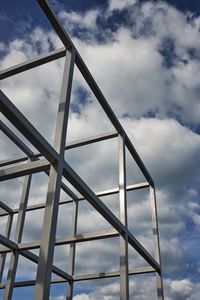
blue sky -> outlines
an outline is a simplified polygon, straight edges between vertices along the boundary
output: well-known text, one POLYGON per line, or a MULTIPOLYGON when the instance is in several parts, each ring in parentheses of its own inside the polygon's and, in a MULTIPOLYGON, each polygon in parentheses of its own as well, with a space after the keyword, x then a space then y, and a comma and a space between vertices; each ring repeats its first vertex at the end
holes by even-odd
MULTIPOLYGON (((1 12, 0 16, 2 24, 0 31, 1 40, 7 42, 10 40, 23 35, 23 34, 27 34, 28 30, 40 25, 50 29, 50 26, 40 10, 36 1, 30 1, 18 0, 17 2, 7 1, 2 1, 1 6, 1 12), (5 32, 5 25, 7 29, 5 32), (15 26, 12 25, 15 24, 15 26)), ((76 1, 71 0, 67 1, 59 0, 54 0, 56 1, 51 1, 52 5, 57 12, 62 9, 70 11, 72 10, 74 11, 81 12, 98 7, 102 8, 106 8, 108 4, 108 0, 98 0, 76 1)), ((183 0, 176 1, 172 0, 164 1, 172 5, 182 12, 186 12, 190 11, 196 15, 200 14, 200 5, 198 1, 192 0, 191 1, 183 0)), ((115 15, 121 16, 125 15, 124 9, 123 12, 115 11, 115 15)), ((137 2, 141 4, 149 1, 141 0, 137 2)), ((116 24, 122 20, 119 17, 116 21, 116 24)), ((160 1, 152 1, 155 3, 160 1)))
MULTIPOLYGON (((64 26, 81 54, 111 106, 123 125, 155 181, 157 192, 158 209, 165 292, 165 299, 170 300, 197 300, 200 292, 200 263, 199 256, 200 208, 199 169, 200 125, 199 121, 200 107, 200 5, 198 1, 174 0, 162 1, 117 0, 91 1, 52 0, 51 3, 64 26)), ((0 65, 2 69, 62 46, 36 2, 20 0, 14 2, 2 0, 0 6, 0 65)), ((59 90, 63 67, 63 59, 37 69, 1 82, 1 88, 13 101, 50 142, 52 143, 59 90)), ((117 186, 117 168, 113 158, 117 153, 116 146, 105 142, 99 149, 92 147, 83 149, 81 153, 69 151, 67 160, 89 185, 97 191, 117 186), (98 180, 96 182, 89 169, 94 171, 98 180)), ((68 138, 71 140, 112 130, 112 126, 107 120, 79 73, 75 70, 75 82, 73 86, 68 138)), ((129 204, 131 229, 136 232, 139 240, 152 252, 147 196, 141 193, 143 201, 139 202, 137 196, 131 195, 129 204)), ((97 288, 89 282, 75 288, 75 300, 109 299, 114 300, 118 299, 118 282, 114 280, 108 283, 100 282, 97 288)), ((130 285, 131 294, 130 299, 154 299, 155 295, 154 277, 141 280, 131 280, 130 285)), ((80 231, 92 231, 94 214, 91 208, 83 204, 80 219, 80 231)), ((44 200, 47 182, 42 177, 33 183, 31 201, 34 203, 44 200)), ((23 240, 33 237, 37 239, 40 235, 42 216, 42 212, 38 216, 41 220, 33 229, 31 216, 28 216, 23 240)), ((99 256, 104 255, 108 269, 115 269, 115 260, 109 243, 104 247, 98 243, 93 246, 99 249, 99 256), (107 251, 103 254, 103 247, 107 251)), ((84 271, 84 262, 91 257, 91 248, 80 246, 80 257, 77 263, 77 272, 84 271)), ((2 135, 1 140, 2 158, 20 154, 2 135)), ((135 167, 134 172, 127 167, 130 184, 140 181, 141 176, 135 167)), ((93 257, 88 265, 88 273, 93 272, 97 269, 105 266, 99 264, 99 258, 93 257)), ((60 212, 59 234, 63 234, 65 226, 70 226, 70 220, 65 220, 64 213, 60 212)), ((63 300, 64 286, 52 291, 52 300, 63 300)), ((34 268, 25 263, 18 275, 20 279, 27 276, 29 269, 34 273, 34 268)), ((58 265, 68 261, 60 248, 55 258, 58 265)), ((28 299, 24 292, 16 291, 13 299, 28 299)), ((116 199, 112 198, 107 202, 117 214, 116 199)), ((107 225, 99 218, 97 222, 99 229, 105 229, 107 225)), ((130 262, 141 264, 133 252, 130 256, 130 262)), ((11 206, 15 203, 15 196, 13 192, 8 198, 11 206)), ((2 195, 7 198, 6 186, 1 185, 2 195)), ((21 182, 13 182, 13 190, 15 186, 21 182)), ((27 288, 26 293, 31 293, 27 288)))

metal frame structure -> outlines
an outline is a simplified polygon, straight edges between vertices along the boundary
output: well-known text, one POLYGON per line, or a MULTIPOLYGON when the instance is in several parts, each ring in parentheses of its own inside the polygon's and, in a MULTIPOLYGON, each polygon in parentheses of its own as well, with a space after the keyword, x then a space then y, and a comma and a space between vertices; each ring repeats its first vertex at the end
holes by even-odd
POLYGON ((49 300, 51 284, 66 283, 67 287, 66 299, 73 299, 73 282, 102 278, 120 277, 120 300, 129 300, 129 275, 135 274, 155 273, 157 280, 157 299, 164 300, 163 293, 157 215, 155 191, 154 182, 120 123, 91 75, 77 50, 46 0, 37 0, 40 6, 65 47, 20 64, 0 72, 1 80, 65 56, 65 63, 57 119, 54 143, 52 147, 15 106, 1 90, 0 93, 0 111, 21 134, 37 149, 37 153, 30 150, 4 123, 0 121, 0 130, 24 152, 24 156, 0 161, 0 181, 21 177, 24 176, 23 189, 19 209, 13 209, 7 206, 5 202, 0 202, 0 207, 4 212, 0 216, 8 216, 5 234, 0 236, 0 277, 1 283, 7 253, 11 253, 8 273, 6 282, 0 284, 0 288, 4 290, 4 300, 12 299, 13 289, 17 287, 30 286, 35 286, 34 300, 49 300), (120 187, 95 194, 69 165, 66 161, 64 155, 66 150, 114 138, 118 138, 119 182, 120 187), (93 93, 115 128, 115 132, 104 134, 66 144, 66 138, 73 73, 75 64, 76 65, 93 93), (120 271, 91 274, 76 275, 74 271, 76 247, 77 243, 94 240, 111 238, 119 236, 120 246, 120 271), (128 229, 127 222, 127 191, 140 189, 149 188, 150 192, 154 246, 154 257, 149 254, 128 229), (112 225, 113 229, 101 232, 86 233, 81 235, 77 234, 78 205, 81 200, 87 201, 112 225), (22 243, 22 237, 26 212, 36 210, 44 208, 44 215, 41 241, 22 243), (32 173, 44 172, 49 176, 48 189, 45 203, 29 206, 28 202, 32 173), (69 202, 73 203, 73 223, 71 236, 67 236, 56 238, 57 219, 59 206, 69 202), (36 279, 32 281, 17 282, 15 278, 20 255, 37 264, 37 270, 36 279), (127 186, 126 181, 126 148, 147 180, 143 183, 127 186), (59 245, 70 244, 70 266, 68 272, 53 265, 54 248, 59 245), (145 260, 150 266, 130 270, 128 266, 128 245, 132 246, 145 260), (119 220, 98 197, 113 194, 119 194, 120 213, 119 220), (14 240, 9 239, 14 215, 17 215, 17 219, 14 240), (61 179, 66 179, 83 197, 78 197, 61 179), (60 202, 60 193, 61 189, 72 199, 60 202), (33 254, 32 249, 39 249, 39 255, 33 254), (56 274, 58 278, 52 278, 52 273, 56 274))

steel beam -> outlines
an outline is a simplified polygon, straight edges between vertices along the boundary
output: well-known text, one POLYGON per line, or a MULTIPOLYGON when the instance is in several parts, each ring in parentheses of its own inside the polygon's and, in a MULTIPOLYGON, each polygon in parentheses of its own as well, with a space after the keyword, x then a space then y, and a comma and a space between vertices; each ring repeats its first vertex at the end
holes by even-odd
POLYGON ((3 169, 0 170, 0 181, 3 181, 16 178, 30 174, 32 174, 47 170, 50 168, 50 165, 48 161, 46 160, 41 160, 39 161, 29 162, 29 163, 3 169))
POLYGON ((70 237, 60 237, 56 239, 56 245, 61 245, 65 244, 78 243, 83 242, 96 240, 103 239, 111 238, 119 236, 119 234, 116 230, 112 229, 111 230, 107 230, 98 232, 85 233, 81 234, 76 234, 70 237))
POLYGON ((66 49, 64 48, 62 48, 51 52, 47 54, 46 53, 37 57, 38 58, 31 59, 27 61, 16 65, 1 71, 0 72, 0 80, 4 79, 9 77, 20 73, 31 69, 44 64, 63 57, 66 55, 66 49))
MULTIPOLYGON (((126 190, 129 191, 131 191, 145 188, 149 188, 149 183, 145 182, 144 183, 140 183, 132 185, 128 185, 126 190)), ((117 194, 119 193, 119 188, 116 188, 112 189, 95 193, 96 196, 101 197, 117 194)), ((69 199, 60 201, 59 204, 60 205, 64 205, 66 204, 73 203, 74 199, 78 201, 80 201, 87 200, 83 197, 75 197, 74 195, 73 199, 69 199)), ((27 207, 27 211, 31 211, 45 208, 45 203, 43 203, 39 204, 31 205, 27 207)), ((18 209, 14 209, 12 210, 13 214, 14 214, 18 213, 18 209)), ((1 215, 0 213, 0 217, 3 216, 5 216, 9 213, 2 213, 1 215)), ((69 196, 69 192, 67 192, 69 196)))
MULTIPOLYGON (((154 244, 154 256, 155 258, 158 262, 161 267, 160 245, 159 240, 158 224, 157 211, 155 188, 154 187, 150 187, 150 201, 151 205, 152 221, 153 240, 154 244)), ((157 294, 158 300, 164 300, 163 286, 162 275, 162 271, 160 266, 160 273, 159 271, 156 275, 157 283, 157 294)))
MULTIPOLYGON (((140 243, 136 240, 132 234, 129 231, 127 232, 128 236, 128 241, 131 246, 149 263, 156 272, 160 273, 160 266, 156 260, 150 255, 140 243)), ((10 252, 7 250, 7 248, 11 249, 18 249, 17 245, 13 244, 13 242, 12 241, 8 241, 4 236, 0 235, 0 242, 1 242, 3 246, 8 247, 6 248, 2 247, 0 253, 10 252), (12 243, 12 244, 14 248, 12 248, 9 242, 12 243)), ((26 249, 30 247, 30 248, 34 249, 39 247, 39 242, 30 242, 27 246, 25 242, 24 245, 18 246, 22 248, 24 247, 26 249)), ((66 238, 66 240, 61 237, 62 238, 58 238, 56 243, 61 245, 62 244, 68 244, 66 243, 74 242, 73 238, 68 240, 66 238)), ((82 237, 81 237, 77 239, 77 242, 81 242, 82 237)), ((115 233, 112 233, 114 234, 109 237, 114 237, 115 233)), ((123 229, 121 229, 121 234, 123 234, 123 229)), ((85 241, 87 239, 87 235, 86 237, 85 241)), ((88 240, 90 240, 89 238, 88 236, 88 240)), ((98 238, 93 238, 96 239, 98 238)))
MULTIPOLYGON (((105 140, 114 138, 118 136, 119 135, 115 132, 110 132, 112 133, 105 133, 100 135, 96 135, 88 138, 78 140, 67 143, 65 147, 65 150, 68 150, 83 146, 98 142, 105 140)), ((20 156, 13 159, 8 159, 1 161, 0 162, 0 167, 4 167, 5 166, 10 165, 28 160, 28 156, 20 156)), ((34 152, 31 156, 34 159, 32 160, 36 160, 41 157, 42 157, 42 154, 34 152)), ((32 151, 29 149, 28 147, 28 151, 32 151)), ((23 152, 25 151, 23 150, 22 150, 23 152)))
POLYGON ((28 156, 18 156, 18 157, 10 159, 1 160, 0 163, 0 168, 6 166, 11 165, 17 163, 23 162, 28 160, 28 156))
MULTIPOLYGON (((4 235, 8 240, 10 237, 11 230, 13 219, 13 215, 11 212, 7 217, 7 219, 5 231, 4 235)), ((5 265, 6 257, 6 253, 2 253, 0 256, 0 282, 2 282, 3 273, 5 265)))
MULTIPOLYGON (((110 272, 102 272, 94 274, 74 275, 73 279, 75 282, 80 281, 84 281, 98 279, 107 278, 111 278, 120 277, 120 271, 114 271, 110 272)), ((142 267, 138 268, 130 269, 128 275, 132 275, 143 274, 155 273, 155 270, 151 267, 142 267)))
POLYGON ((51 272, 53 261, 54 248, 56 231, 58 210, 62 177, 65 146, 68 120, 70 98, 71 94, 72 83, 74 64, 74 53, 67 52, 64 69, 63 79, 60 98, 58 112, 55 135, 54 144, 54 148, 59 154, 59 158, 57 164, 51 166, 49 178, 50 178, 48 188, 46 204, 44 215, 43 227, 39 258, 37 271, 35 292, 34 297, 35 300, 44 300, 49 298, 51 277, 51 272))
MULTIPOLYGON (((125 227, 126 229, 127 227, 127 208, 126 185, 126 167, 125 144, 125 140, 123 135, 119 135, 118 138, 118 150, 119 172, 119 216, 120 220, 125 227)), ((129 267, 128 256, 128 238, 127 229, 125 233, 125 234, 120 236, 120 300, 129 300, 129 276, 128 271, 129 267)))
MULTIPOLYGON (((120 272, 118 271, 113 271, 111 272, 104 272, 92 274, 77 275, 73 276, 73 281, 75 282, 79 282, 83 281, 100 279, 109 278, 115 278, 120 276, 120 272)), ((129 276, 133 275, 144 274, 148 274, 155 273, 155 271, 153 268, 149 267, 141 267, 139 268, 130 269, 129 272, 129 276)), ((15 282, 14 286, 15 288, 29 286, 34 286, 35 284, 35 280, 31 280, 27 281, 15 282)), ((67 281, 63 278, 56 278, 51 280, 51 284, 61 283, 65 283, 67 281)), ((4 289, 5 288, 5 284, 0 284, 0 289, 4 289)))
MULTIPOLYGON (((76 282, 86 281, 91 280, 95 280, 107 278, 115 278, 120 277, 120 272, 118 271, 114 271, 110 272, 103 272, 91 274, 78 275, 74 275, 73 277, 73 281, 76 282)), ((129 271, 129 276, 133 275, 150 274, 155 273, 155 271, 153 268, 149 267, 139 267, 141 268, 137 268, 131 269, 129 271)), ((14 287, 18 287, 33 286, 35 285, 35 280, 33 280, 29 281, 15 282, 14 287)), ((63 278, 56 278, 51 280, 51 284, 59 283, 63 283, 67 282, 67 280, 63 278)), ((5 288, 5 284, 1 283, 3 284, 0 284, 0 289, 4 289, 5 288)))
POLYGON ((111 133, 107 133, 93 136, 88 138, 84 138, 79 140, 70 142, 66 144, 65 150, 73 149, 78 147, 85 146, 90 144, 95 143, 106 140, 115 138, 119 135, 118 134, 117 132, 109 132, 111 133))
MULTIPOLYGON (((28 201, 29 194, 31 182, 32 175, 27 175, 24 179, 23 189, 19 208, 19 212, 17 217, 17 221, 15 231, 15 239, 16 243, 21 243, 24 225, 25 219, 26 209, 28 201)), ((10 261, 7 278, 5 289, 5 291, 3 299, 5 300, 9 300, 12 298, 13 288, 14 285, 17 268, 19 256, 19 251, 15 251, 11 253, 10 261)))
MULTIPOLYGON (((73 203, 72 212, 72 232, 71 230, 72 236, 76 237, 77 233, 77 229, 78 213, 78 209, 79 203, 78 201, 74 201, 73 203)), ((70 250, 69 261, 69 265, 68 270, 69 268, 69 272, 72 276, 74 275, 75 267, 75 260, 76 248, 76 244, 75 242, 71 242, 73 243, 70 243, 70 250)), ((67 294, 67 300, 69 300, 73 299, 73 295, 74 285, 73 281, 69 282, 68 281, 67 294)), ((76 243, 77 242, 77 238, 74 239, 76 239, 76 243)))
MULTIPOLYGON (((111 230, 107 230, 98 232, 94 232, 81 234, 77 234, 72 236, 68 236, 60 237, 56 238, 55 242, 55 246, 56 246, 79 243, 88 241, 92 241, 102 239, 117 237, 119 236, 119 234, 116 230, 112 229, 111 230)), ((19 251, 38 249, 40 248, 40 241, 35 241, 31 242, 19 243, 17 246, 18 251, 21 252, 19 251)), ((7 247, 3 246, 2 246, 0 248, 0 253, 8 253, 12 251, 7 247)))

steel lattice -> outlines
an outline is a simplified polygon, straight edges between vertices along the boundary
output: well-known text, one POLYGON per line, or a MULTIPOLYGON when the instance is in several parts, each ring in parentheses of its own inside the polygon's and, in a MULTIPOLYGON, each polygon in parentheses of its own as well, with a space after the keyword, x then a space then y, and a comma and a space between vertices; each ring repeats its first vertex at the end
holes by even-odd
POLYGON ((0 280, 2 276, 5 265, 6 254, 11 252, 9 270, 6 283, 0 283, 0 288, 4 290, 4 300, 12 299, 13 288, 34 285, 35 289, 34 299, 41 300, 49 299, 50 285, 66 282, 67 286, 66 299, 73 299, 73 283, 78 281, 101 278, 120 277, 120 300, 129 299, 129 275, 135 274, 156 273, 157 283, 157 295, 159 300, 163 299, 163 292, 161 272, 159 242, 155 193, 154 183, 151 177, 123 128, 110 107, 83 61, 80 55, 46 0, 38 0, 40 6, 64 45, 63 49, 57 50, 20 64, 0 72, 1 80, 65 56, 65 62, 56 128, 54 146, 50 145, 44 138, 14 105, 1 90, 0 95, 0 111, 37 150, 37 153, 31 151, 1 120, 0 125, 2 132, 24 152, 24 156, 0 162, 0 181, 16 178, 24 176, 23 190, 19 209, 13 209, 7 206, 5 202, 0 202, 0 206, 5 212, 0 215, 8 217, 5 235, 0 235, 1 246, 0 251, 0 280), (118 139, 119 159, 119 188, 95 194, 67 163, 64 158, 64 154, 67 149, 102 141, 108 139, 118 139), (114 132, 67 144, 66 137, 73 73, 75 64, 76 65, 109 119, 115 128, 114 132), (74 274, 75 250, 77 243, 101 239, 105 239, 119 236, 120 246, 120 270, 113 272, 78 275, 74 274), (126 195, 128 190, 149 189, 152 213, 152 222, 155 257, 152 257, 130 232, 127 225, 127 206, 126 195), (108 231, 89 233, 78 235, 77 230, 78 206, 80 200, 62 180, 64 176, 84 198, 112 225, 113 229, 108 231), (45 209, 41 241, 25 243, 22 242, 23 229, 26 212, 43 208, 45 209), (46 199, 46 204, 27 206, 32 174, 40 172, 45 172, 49 177, 48 189, 46 199), (58 210, 59 206, 69 202, 73 203, 73 228, 71 236, 56 238, 56 232, 58 210), (37 264, 37 272, 35 281, 15 282, 18 260, 20 255, 37 264), (125 153, 127 149, 145 177, 147 182, 128 186, 126 182, 126 160, 125 153), (70 244, 70 271, 63 270, 53 265, 54 248, 59 245, 70 244), (149 267, 129 270, 128 265, 128 243, 148 262, 149 267), (99 198, 101 195, 119 194, 120 212, 119 219, 107 208, 99 198), (14 214, 17 215, 17 221, 14 241, 9 238, 14 214), (61 189, 72 199, 59 202, 61 189), (39 249, 39 255, 32 254, 31 249, 39 249), (58 278, 52 280, 52 273, 56 274, 58 278))

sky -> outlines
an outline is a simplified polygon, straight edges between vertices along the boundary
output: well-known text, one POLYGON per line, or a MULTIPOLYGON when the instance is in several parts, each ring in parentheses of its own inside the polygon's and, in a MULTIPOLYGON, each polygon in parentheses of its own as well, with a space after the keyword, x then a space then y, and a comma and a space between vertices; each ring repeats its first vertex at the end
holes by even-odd
MULTIPOLYGON (((77 1, 51 0, 51 4, 112 108, 125 129, 147 168, 155 181, 157 200, 165 300, 198 300, 200 291, 200 261, 199 257, 200 209, 199 169, 200 129, 200 3, 194 0, 143 1, 137 0, 93 0, 77 1)), ((63 46, 40 9, 36 1, 16 0, 2 0, 0 4, 0 70, 63 46)), ((51 144, 53 141, 57 109, 64 62, 63 58, 54 62, 1 81, 0 85, 2 90, 24 114, 51 144)), ((96 192, 116 187, 118 183, 117 148, 117 140, 110 140, 66 152, 66 160, 96 192)), ((75 69, 67 137, 68 141, 112 131, 112 126, 76 68, 75 69)), ((76 272, 80 274, 114 270, 119 268, 118 253, 118 239, 113 239, 77 245, 76 272)), ((128 220, 129 228, 150 253, 153 253, 150 208, 147 191, 128 192, 128 220)), ((119 299, 119 279, 109 279, 75 284, 74 300, 91 300, 95 299, 114 300, 119 299)), ((141 276, 130 277, 130 299, 156 299, 156 289, 155 276, 141 276)), ((110 228, 100 215, 96 215, 89 203, 81 202, 79 214, 78 233, 94 231, 94 223, 96 231, 110 228)), ((18 207, 23 183, 23 179, 16 179, 6 183, 1 183, 1 200, 12 207, 18 207)), ((41 234, 43 210, 26 214, 23 241, 38 240, 41 234)), ((44 202, 48 181, 44 174, 33 175, 29 204, 44 202)), ((71 224, 70 214, 72 207, 68 205, 59 210, 57 236, 70 234, 71 224)), ((1 132, 0 144, 1 160, 23 154, 1 132)), ((17 280, 34 279, 36 269, 34 265, 21 258, 17 274, 17 280)), ((140 172, 127 153, 127 183, 132 184, 145 181, 140 172)), ((67 269, 68 265, 69 248, 65 246, 56 247, 54 263, 67 269)), ((33 288, 15 289, 12 299, 33 299, 33 288)), ((51 288, 51 300, 64 300, 65 285, 51 288)), ((129 268, 146 265, 131 248, 129 254, 129 268)), ((118 200, 116 196, 101 198, 118 217, 118 200)), ((20 137, 22 136, 1 115, 1 119, 20 137)), ((4 230, 5 219, 1 221, 1 234, 4 230)), ((30 144, 22 137, 23 141, 32 148, 30 144)), ((61 198, 65 199, 67 195, 61 194, 61 198)))

